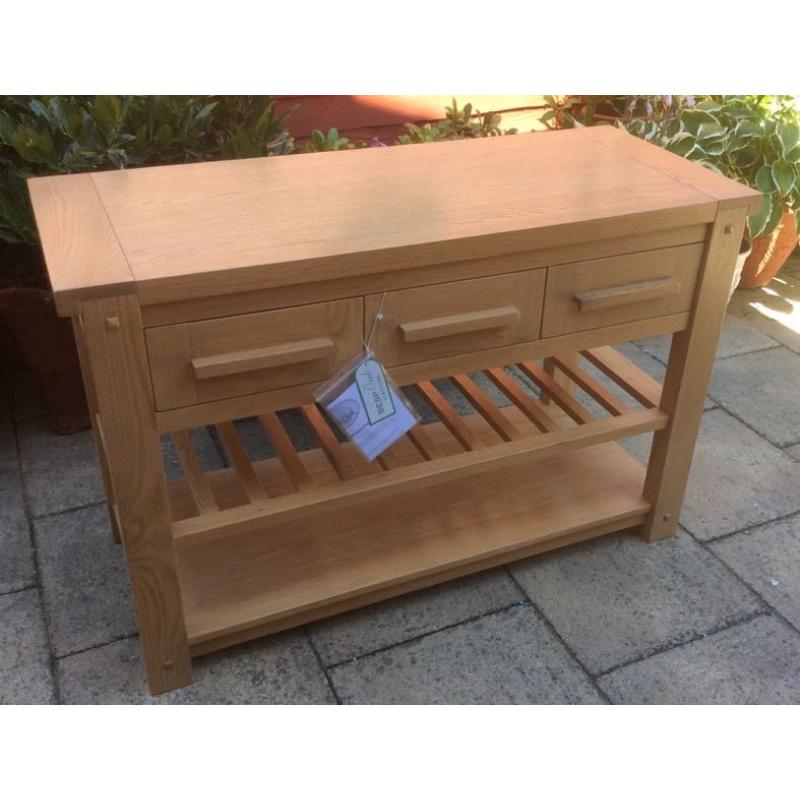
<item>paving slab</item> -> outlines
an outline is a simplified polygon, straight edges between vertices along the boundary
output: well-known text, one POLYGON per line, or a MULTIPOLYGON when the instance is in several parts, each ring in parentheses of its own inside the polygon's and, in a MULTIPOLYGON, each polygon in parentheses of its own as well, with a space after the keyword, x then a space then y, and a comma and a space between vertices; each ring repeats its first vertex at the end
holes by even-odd
POLYGON ((107 511, 104 503, 89 508, 70 511, 36 520, 34 524, 44 601, 54 650, 58 656, 99 645, 135 632, 136 628, 122 546, 113 543, 107 511))
POLYGON ((11 389, 13 416, 14 420, 18 422, 30 420, 45 415, 45 404, 40 390, 31 373, 27 371, 14 373, 11 377, 11 389))
POLYGON ((35 584, 35 569, 28 522, 25 514, 21 483, 17 472, 0 472, 0 594, 18 590, 35 584))
POLYGON ((533 704, 599 703, 604 701, 590 681, 546 625, 529 606, 516 606, 344 664, 330 670, 331 679, 341 700, 346 703, 371 704, 533 704))
POLYGON ((32 513, 36 516, 53 513, 103 500, 104 492, 91 430, 65 436, 54 435, 49 429, 43 417, 19 423, 18 428, 23 475, 32 513))
POLYGON ((149 694, 136 636, 64 658, 59 661, 60 686, 64 703, 76 704, 309 704, 334 703, 335 699, 306 637, 298 630, 193 660, 193 683, 189 686, 154 697, 149 694))
POLYGON ((50 671, 45 629, 39 597, 36 588, 0 596, 0 704, 46 704, 54 701, 54 688, 50 671))
MULTIPOLYGON (((217 445, 213 439, 208 428, 190 429, 189 434, 192 445, 199 460, 205 471, 217 470, 223 468, 226 464, 217 445)), ((168 435, 163 435, 161 439, 162 456, 166 475, 169 480, 173 480, 182 476, 183 472, 179 457, 172 440, 168 435)))
POLYGON ((797 412, 800 383, 800 355, 782 347, 765 352, 744 355, 718 362, 712 374, 710 391, 713 397, 723 406, 778 446, 787 446, 800 441, 800 416, 797 412))
POLYGON ((504 570, 492 570, 397 598, 313 624, 309 630, 321 658, 326 665, 337 663, 453 625, 524 600, 522 594, 504 570))
MULTIPOLYGON (((763 350, 778 346, 778 342, 739 315, 729 312, 726 317, 716 355, 716 359, 725 359, 732 356, 763 350)), ((665 365, 668 361, 671 339, 670 334, 638 340, 638 344, 643 350, 656 358, 665 365)))
POLYGON ((634 535, 620 533, 512 565, 511 571, 524 590, 590 672, 598 674, 672 644, 683 642, 737 620, 762 608, 761 602, 716 559, 682 531, 677 537, 650 545, 634 535))
POLYGON ((772 617, 763 616, 624 667, 599 679, 600 684, 614 703, 646 704, 800 704, 800 636, 782 622, 772 617))
POLYGON ((767 601, 795 626, 800 628, 800 515, 774 522, 732 536, 711 545, 712 550, 767 601))
POLYGON ((766 288, 736 291, 730 305, 730 313, 735 315, 746 321, 752 326, 795 352, 800 353, 800 274, 800 256, 793 256, 793 262, 783 268, 766 288))
POLYGON ((5 391, 5 387, 0 382, 0 471, 17 470, 18 466, 17 452, 11 411, 5 391))
POLYGON ((693 535, 702 540, 708 540, 781 517, 800 510, 800 467, 796 461, 721 409, 713 409, 704 414, 690 473, 688 486, 680 521, 693 535))

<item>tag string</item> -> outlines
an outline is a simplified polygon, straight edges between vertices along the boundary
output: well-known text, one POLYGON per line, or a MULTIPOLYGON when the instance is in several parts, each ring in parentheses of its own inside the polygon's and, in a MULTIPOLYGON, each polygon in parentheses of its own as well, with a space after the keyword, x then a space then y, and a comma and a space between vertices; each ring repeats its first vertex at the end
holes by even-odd
POLYGON ((364 348, 367 353, 369 353, 372 340, 379 322, 383 320, 383 307, 386 296, 386 291, 384 291, 381 297, 378 308, 375 314, 371 330, 369 336, 366 341, 363 341, 364 348))

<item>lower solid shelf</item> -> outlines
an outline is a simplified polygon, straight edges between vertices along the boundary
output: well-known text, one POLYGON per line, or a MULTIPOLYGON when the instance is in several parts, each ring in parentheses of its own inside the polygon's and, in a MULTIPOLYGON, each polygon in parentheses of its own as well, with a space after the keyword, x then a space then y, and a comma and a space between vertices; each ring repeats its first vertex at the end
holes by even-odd
POLYGON ((172 434, 185 476, 171 484, 174 537, 189 641, 195 655, 585 538, 640 524, 650 509, 643 497, 644 469, 612 440, 665 427, 669 419, 658 407, 660 386, 610 347, 581 354, 643 408, 634 409, 573 360, 555 358, 553 362, 581 388, 583 404, 559 386, 542 366, 532 362, 487 370, 480 376, 455 375, 441 391, 431 382, 416 383, 412 389, 430 409, 433 421, 418 426, 373 464, 364 462, 348 443, 340 442, 315 405, 300 410, 318 446, 307 449, 297 447, 275 413, 259 419, 274 449, 271 457, 253 459, 233 422, 216 426, 232 467, 205 472, 186 432, 172 434))
POLYGON ((188 539, 177 549, 189 637, 195 653, 204 652, 352 608, 422 586, 546 550, 557 545, 640 524, 650 508, 642 496, 644 469, 614 442, 583 449, 545 457, 437 486, 412 488, 396 493, 391 502, 366 495, 361 503, 332 511, 323 506, 300 522, 291 519, 232 539, 188 539))

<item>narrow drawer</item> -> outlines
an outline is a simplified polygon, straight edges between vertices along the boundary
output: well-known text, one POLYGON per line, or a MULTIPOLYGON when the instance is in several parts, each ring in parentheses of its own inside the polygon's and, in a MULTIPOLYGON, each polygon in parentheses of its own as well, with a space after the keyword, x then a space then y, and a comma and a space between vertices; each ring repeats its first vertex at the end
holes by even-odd
POLYGON ((687 311, 691 306, 694 288, 702 258, 704 244, 697 243, 681 246, 556 266, 548 268, 547 286, 541 336, 549 337, 687 311))
MULTIPOLYGON (((489 277, 439 284, 386 293, 383 303, 383 318, 377 325, 371 346, 386 365, 409 363, 538 339, 544 294, 545 270, 540 269, 489 277)), ((366 297, 365 316, 365 335, 369 336, 373 320, 381 302, 381 293, 366 297)))
POLYGON ((157 409, 163 410, 327 379, 331 374, 359 352, 363 326, 363 298, 354 298, 298 307, 150 328, 145 331, 157 409))

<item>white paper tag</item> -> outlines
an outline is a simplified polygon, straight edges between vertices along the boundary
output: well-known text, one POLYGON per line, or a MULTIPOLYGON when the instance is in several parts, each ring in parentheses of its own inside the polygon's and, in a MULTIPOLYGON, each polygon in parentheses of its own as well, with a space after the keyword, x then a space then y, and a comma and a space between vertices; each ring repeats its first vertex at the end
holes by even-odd
POLYGON ((362 400, 370 425, 375 424, 395 413, 395 405, 381 365, 374 357, 370 357, 357 367, 355 374, 355 380, 361 394, 362 400))
POLYGON ((380 362, 370 357, 356 369, 356 381, 351 383, 334 399, 326 402, 326 409, 351 440, 355 442, 370 462, 417 424, 417 420, 408 409, 402 399, 397 396, 392 386, 387 382, 380 362))

